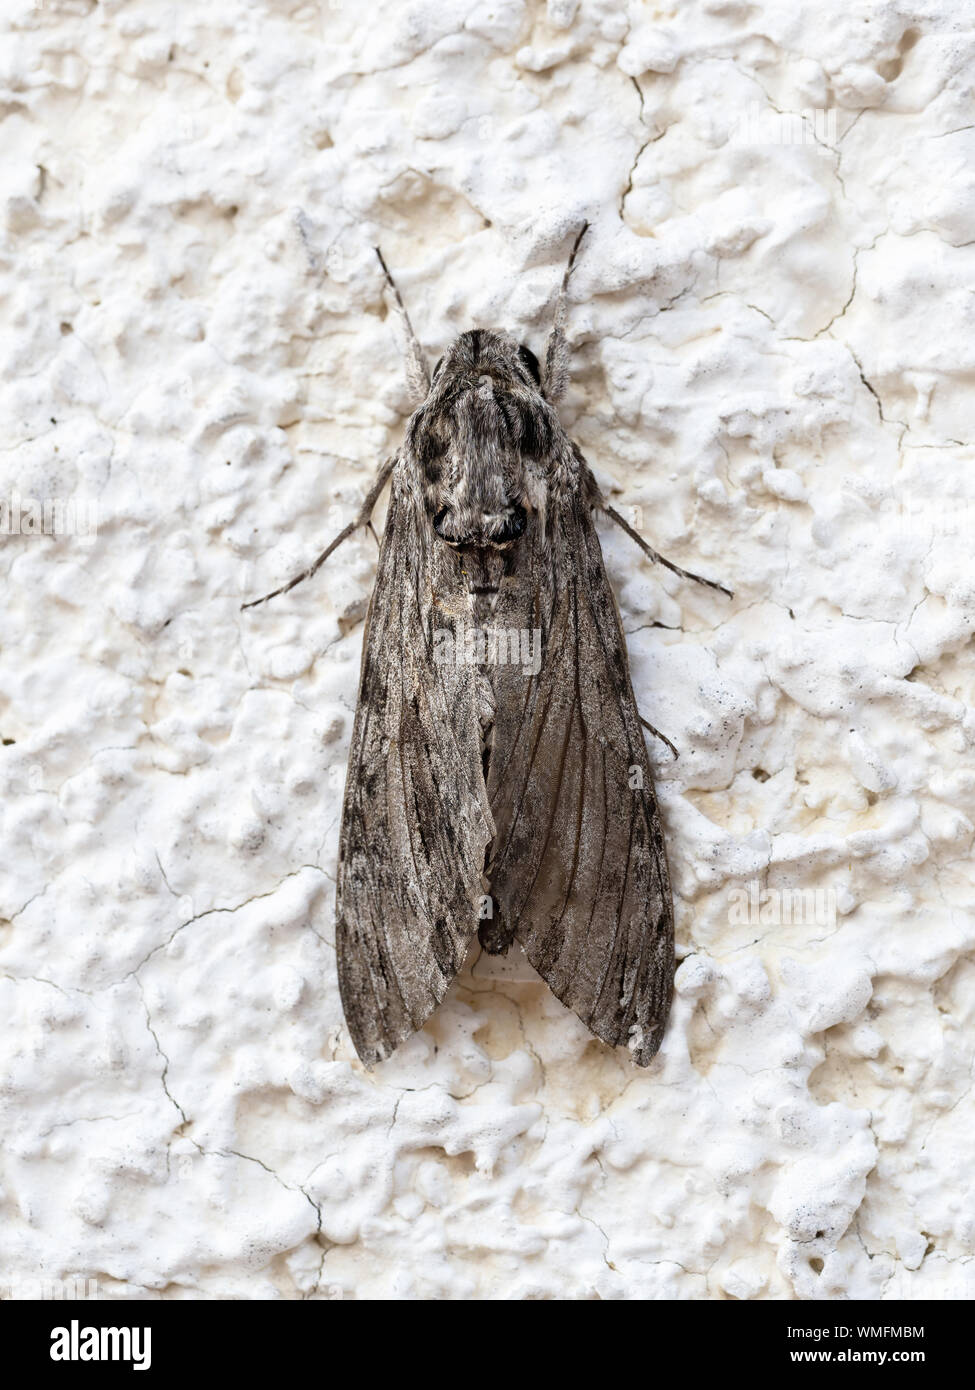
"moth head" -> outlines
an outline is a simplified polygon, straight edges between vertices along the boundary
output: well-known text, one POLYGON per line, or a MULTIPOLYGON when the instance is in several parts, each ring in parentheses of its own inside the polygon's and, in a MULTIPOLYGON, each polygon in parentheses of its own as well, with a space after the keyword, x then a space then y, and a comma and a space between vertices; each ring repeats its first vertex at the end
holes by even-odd
POLYGON ((511 550, 526 533, 539 503, 539 481, 551 450, 555 418, 541 391, 539 362, 530 348, 505 332, 474 328, 456 338, 436 364, 428 398, 411 419, 407 442, 419 468, 425 504, 435 535, 456 552, 511 550))
POLYGON ((507 379, 508 383, 526 386, 541 395, 541 370, 538 358, 528 346, 518 342, 511 334, 478 330, 472 330, 461 335, 437 361, 432 375, 435 383, 446 362, 448 371, 455 372, 481 368, 494 378, 507 379))

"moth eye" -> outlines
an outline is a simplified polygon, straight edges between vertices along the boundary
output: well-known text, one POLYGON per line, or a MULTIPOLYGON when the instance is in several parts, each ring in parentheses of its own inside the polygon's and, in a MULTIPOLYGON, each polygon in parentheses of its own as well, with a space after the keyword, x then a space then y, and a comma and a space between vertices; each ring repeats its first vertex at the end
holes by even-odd
POLYGON ((518 356, 521 362, 533 379, 536 385, 540 385, 540 369, 538 359, 530 349, 524 345, 520 345, 518 349, 518 356))

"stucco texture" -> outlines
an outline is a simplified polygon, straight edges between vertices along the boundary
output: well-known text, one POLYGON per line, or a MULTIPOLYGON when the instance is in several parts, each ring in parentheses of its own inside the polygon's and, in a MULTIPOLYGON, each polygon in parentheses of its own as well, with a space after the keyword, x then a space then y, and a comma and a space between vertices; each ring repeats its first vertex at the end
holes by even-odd
POLYGON ((0 45, 0 500, 4 505, 0 623, 0 1282, 92 1278, 104 1298, 842 1299, 973 1297, 973 743, 972 384, 975 379, 975 14, 969 0, 642 3, 599 0, 399 0, 379 5, 228 0, 195 6, 149 0, 6 0, 0 45), (680 748, 679 760, 651 738, 675 886, 679 971, 665 1046, 647 1071, 594 1040, 520 959, 472 956, 432 1022, 371 1074, 358 1063, 342 1020, 334 956, 334 885, 339 813, 376 542, 360 532, 307 584, 255 611, 239 605, 290 578, 354 515, 376 466, 400 443, 409 405, 401 345, 372 247, 381 244, 432 361, 463 328, 505 325, 541 353, 574 228, 592 222, 571 290, 572 379, 562 415, 612 498, 666 557, 732 586, 734 601, 652 567, 623 534, 600 522, 642 712, 680 748), (98 523, 51 535, 23 521, 51 498, 98 523))

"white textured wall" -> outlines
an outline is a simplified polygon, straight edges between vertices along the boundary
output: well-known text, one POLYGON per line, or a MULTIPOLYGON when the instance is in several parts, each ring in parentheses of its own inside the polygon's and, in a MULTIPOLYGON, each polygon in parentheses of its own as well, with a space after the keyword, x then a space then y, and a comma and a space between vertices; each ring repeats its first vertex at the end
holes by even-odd
POLYGON ((0 893, 0 1283, 79 1275, 113 1296, 872 1298, 973 1295, 973 937, 973 383, 975 379, 975 14, 970 0, 713 0, 653 5, 586 0, 398 0, 394 3, 116 0, 6 0, 0 52, 1 498, 97 500, 98 537, 0 537, 0 810, 3 818, 0 893), (380 240, 432 356, 462 327, 505 323, 541 349, 572 228, 593 221, 573 288, 574 377, 564 415, 599 474, 667 556, 734 585, 734 604, 649 567, 624 536, 605 535, 642 710, 681 747, 679 763, 654 744, 677 894, 679 989, 663 1053, 647 1073, 593 1040, 523 964, 472 961, 430 1026, 371 1076, 357 1064, 341 1018, 332 941, 337 821, 375 546, 369 534, 348 544, 312 584, 251 614, 238 604, 292 575, 351 514, 375 465, 399 443, 408 406, 399 349, 370 244, 380 240), (819 889, 837 911, 797 925, 742 913, 734 889, 819 889), (762 112, 822 111, 790 145, 771 142, 762 112))

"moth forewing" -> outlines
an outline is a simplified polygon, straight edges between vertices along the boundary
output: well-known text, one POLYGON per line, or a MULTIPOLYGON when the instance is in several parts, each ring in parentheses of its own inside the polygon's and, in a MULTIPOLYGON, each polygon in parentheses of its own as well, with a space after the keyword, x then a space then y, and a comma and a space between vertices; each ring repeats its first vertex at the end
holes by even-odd
POLYGON ((345 1015, 357 1052, 368 1066, 383 1058, 423 1023, 442 998, 463 961, 474 928, 485 852, 494 832, 483 782, 476 674, 472 668, 435 664, 430 643, 432 596, 436 591, 459 586, 424 517, 405 457, 393 469, 392 490, 373 594, 368 611, 341 826, 337 885, 336 940, 340 988, 345 1015))
POLYGON ((499 674, 487 787, 496 831, 487 871, 498 906, 496 919, 479 937, 487 950, 502 950, 515 938, 556 995, 603 1041, 630 1046, 635 1061, 645 1066, 659 1048, 669 1007, 673 973, 673 913, 663 837, 650 768, 630 679, 622 629, 592 520, 586 467, 566 439, 550 502, 550 537, 530 547, 530 581, 514 590, 528 599, 546 637, 540 674, 526 689, 511 672, 499 674))

